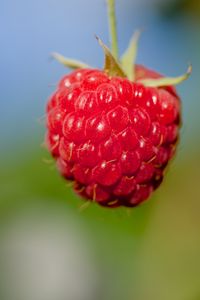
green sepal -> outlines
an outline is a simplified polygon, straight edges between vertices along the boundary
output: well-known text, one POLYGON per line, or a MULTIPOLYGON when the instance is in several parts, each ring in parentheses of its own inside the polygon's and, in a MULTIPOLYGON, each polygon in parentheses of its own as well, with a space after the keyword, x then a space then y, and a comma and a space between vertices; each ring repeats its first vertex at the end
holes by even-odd
POLYGON ((109 76, 113 76, 126 77, 126 75, 120 66, 118 62, 114 57, 109 48, 104 44, 100 38, 96 36, 96 38, 102 48, 104 52, 105 57, 104 68, 104 72, 108 74, 109 76))
POLYGON ((127 76, 129 80, 134 81, 135 77, 135 64, 137 53, 138 45, 138 41, 141 34, 141 30, 137 30, 133 35, 131 39, 128 47, 124 54, 123 54, 121 58, 121 62, 123 69, 127 76))
POLYGON ((53 54, 52 52, 52 57, 58 61, 58 62, 71 69, 78 69, 91 68, 91 67, 84 63, 80 61, 72 59, 67 58, 62 55, 58 53, 54 52, 53 54))
POLYGON ((166 77, 155 79, 142 79, 138 81, 140 83, 144 85, 144 86, 151 87, 163 87, 173 85, 177 85, 181 83, 185 80, 191 75, 192 71, 192 65, 189 65, 188 69, 186 73, 180 76, 176 77, 166 77))

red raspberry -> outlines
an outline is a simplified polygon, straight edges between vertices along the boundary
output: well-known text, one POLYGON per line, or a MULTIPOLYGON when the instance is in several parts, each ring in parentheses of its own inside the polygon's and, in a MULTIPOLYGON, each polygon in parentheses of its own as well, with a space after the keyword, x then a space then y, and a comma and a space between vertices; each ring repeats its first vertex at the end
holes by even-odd
POLYGON ((107 1, 111 37, 112 51, 98 38, 97 39, 104 52, 105 62, 103 70, 93 69, 84 63, 76 60, 68 59, 55 52, 53 57, 66 66, 76 70, 62 78, 58 84, 57 89, 48 101, 46 110, 47 114, 47 123, 46 145, 57 162, 57 167, 61 175, 67 180, 74 182, 74 190, 81 196, 97 203, 102 206, 113 208, 121 206, 134 207, 147 199, 154 190, 158 188, 163 179, 164 171, 169 161, 174 155, 179 134, 181 116, 180 112, 181 108, 180 101, 174 86, 187 79, 191 72, 191 66, 186 74, 175 78, 163 76, 140 65, 135 64, 139 32, 137 31, 132 38, 128 48, 120 58, 118 54, 117 35, 115 26, 114 1, 107 1))
POLYGON ((136 66, 136 77, 134 82, 125 78, 111 77, 102 71, 90 69, 80 69, 66 76, 59 82, 57 90, 49 100, 47 106, 47 147, 57 161, 57 166, 61 174, 67 179, 75 182, 74 186, 75 190, 79 195, 96 202, 103 206, 112 207, 124 206, 131 207, 135 206, 147 199, 153 190, 157 189, 162 181, 164 169, 173 155, 178 138, 180 122, 180 101, 174 87, 159 88, 147 87, 137 81, 147 78, 160 78, 160 75, 141 66, 136 66))

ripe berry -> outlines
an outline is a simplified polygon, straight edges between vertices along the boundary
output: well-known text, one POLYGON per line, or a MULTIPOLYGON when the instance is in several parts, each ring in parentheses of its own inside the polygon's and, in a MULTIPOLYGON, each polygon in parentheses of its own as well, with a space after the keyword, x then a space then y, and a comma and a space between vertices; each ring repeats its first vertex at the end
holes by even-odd
POLYGON ((48 148, 57 161, 57 166, 60 172, 66 179, 75 181, 76 192, 87 199, 95 201, 101 205, 111 207, 116 207, 121 205, 130 207, 135 206, 143 201, 159 186, 158 179, 162 177, 170 156, 171 147, 175 145, 178 138, 180 121, 180 101, 173 88, 173 94, 165 88, 149 88, 137 82, 137 75, 142 70, 149 72, 146 68, 137 66, 136 81, 132 82, 126 79, 106 76, 106 72, 89 69, 76 71, 64 77, 58 85, 56 95, 62 95, 62 101, 55 101, 55 93, 48 101, 47 108, 48 148), (74 95, 79 91, 76 97, 72 97, 69 104, 69 94, 74 95), (156 96, 156 101, 151 100, 156 96))
MULTIPOLYGON (((48 101, 46 110, 47 122, 46 145, 57 162, 57 167, 61 175, 67 180, 74 182, 74 189, 77 194, 102 206, 113 208, 121 206, 134 207, 148 198, 152 192, 158 188, 163 179, 165 169, 175 152, 179 134, 181 115, 181 103, 174 86, 188 78, 191 72, 191 66, 185 75, 175 78, 167 78, 140 65, 135 65, 134 59, 137 47, 138 31, 134 36, 127 51, 119 60, 116 38, 112 27, 112 52, 97 38, 105 54, 105 64, 103 70, 94 69, 78 61, 67 59, 55 52, 54 57, 63 64, 76 70, 60 79, 56 90, 48 101)), ((108 1, 108 5, 113 5, 114 1, 108 1)), ((114 7, 110 7, 112 12, 114 7)), ((113 12, 110 17, 114 17, 113 12)))

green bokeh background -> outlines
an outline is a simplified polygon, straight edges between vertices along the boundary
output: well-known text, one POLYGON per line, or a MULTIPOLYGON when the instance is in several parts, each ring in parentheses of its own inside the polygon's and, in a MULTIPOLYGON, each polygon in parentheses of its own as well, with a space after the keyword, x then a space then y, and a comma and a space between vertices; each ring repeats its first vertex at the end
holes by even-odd
MULTIPOLYGON (((167 4, 162 3, 152 6, 160 20, 161 24, 172 24, 179 18, 196 32, 194 40, 197 44, 190 46, 196 49, 193 54, 194 73, 188 83, 183 83, 184 87, 179 89, 187 108, 192 107, 191 111, 184 109, 182 136, 176 157, 172 162, 168 170, 163 184, 147 202, 135 209, 129 210, 120 208, 115 210, 105 209, 93 204, 86 208, 82 207, 83 201, 77 197, 63 179, 59 177, 53 161, 45 149, 41 146, 45 130, 42 122, 32 119, 34 130, 27 132, 23 141, 19 143, 17 138, 13 144, 9 140, 6 148, 2 142, 0 177, 0 217, 1 235, 5 235, 6 229, 16 217, 33 215, 37 223, 37 215, 41 210, 44 215, 50 210, 55 212, 50 219, 54 223, 54 217, 59 215, 57 209, 62 211, 62 216, 73 219, 75 226, 82 228, 86 246, 92 254, 92 263, 98 275, 98 288, 93 299, 100 299, 119 300, 124 299, 147 300, 200 300, 200 172, 199 105, 196 100, 200 98, 200 91, 198 85, 200 73, 196 68, 199 62, 199 19, 200 15, 198 2, 171 1, 167 4)), ((17 123, 13 118, 12 121, 17 128, 17 123)), ((50 65, 47 72, 51 72, 50 65)), ((41 95, 36 93, 39 99, 41 95)), ((168 55, 162 53, 164 57, 168 55)))

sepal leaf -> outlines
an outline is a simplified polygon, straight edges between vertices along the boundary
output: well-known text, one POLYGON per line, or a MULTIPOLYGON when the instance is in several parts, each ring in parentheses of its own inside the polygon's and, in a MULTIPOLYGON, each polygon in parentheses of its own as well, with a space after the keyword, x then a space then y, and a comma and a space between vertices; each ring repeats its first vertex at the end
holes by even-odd
POLYGON ((113 76, 126 77, 126 75, 122 69, 118 62, 114 57, 109 48, 104 44, 100 38, 96 36, 96 38, 103 50, 105 57, 104 68, 104 72, 106 72, 109 76, 113 76))
POLYGON ((58 62, 71 69, 76 69, 91 68, 91 67, 84 63, 80 61, 73 59, 67 58, 60 54, 56 52, 54 52, 53 54, 52 52, 52 57, 58 61, 58 62))
POLYGON ((192 72, 192 65, 189 65, 188 69, 186 73, 180 76, 176 77, 166 77, 155 79, 150 79, 150 78, 138 80, 140 81, 137 81, 145 86, 150 87, 164 87, 172 85, 177 85, 183 82, 183 81, 188 79, 192 72))
POLYGON ((135 77, 135 63, 137 54, 138 44, 139 38, 141 34, 141 30, 136 30, 131 39, 128 47, 124 54, 123 54, 121 58, 121 62, 123 69, 127 76, 129 80, 134 81, 135 77))

